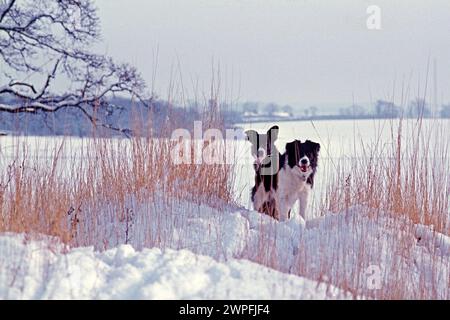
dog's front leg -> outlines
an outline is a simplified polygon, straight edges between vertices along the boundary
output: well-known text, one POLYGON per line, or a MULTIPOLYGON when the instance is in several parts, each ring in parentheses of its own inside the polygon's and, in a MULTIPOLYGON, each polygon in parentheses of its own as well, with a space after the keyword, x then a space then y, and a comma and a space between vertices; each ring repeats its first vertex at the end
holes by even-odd
POLYGON ((301 193, 300 191, 299 200, 299 212, 301 217, 306 221, 306 211, 308 204, 309 199, 310 187, 308 186, 307 185, 301 193))
POLYGON ((263 205, 267 202, 268 198, 267 191, 266 193, 264 187, 262 184, 258 186, 255 193, 253 194, 252 199, 253 205, 253 209, 257 211, 262 213, 264 212, 263 205))
POLYGON ((278 212, 279 214, 279 221, 286 221, 290 218, 289 216, 289 212, 290 212, 295 201, 295 198, 294 200, 288 196, 284 196, 277 199, 277 207, 279 208, 278 212))

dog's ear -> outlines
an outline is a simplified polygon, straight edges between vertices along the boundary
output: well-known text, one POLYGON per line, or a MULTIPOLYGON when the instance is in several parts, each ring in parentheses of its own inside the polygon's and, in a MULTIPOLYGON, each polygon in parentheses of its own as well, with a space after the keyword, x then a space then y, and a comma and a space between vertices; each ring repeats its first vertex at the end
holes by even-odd
POLYGON ((317 154, 318 154, 320 150, 320 146, 321 147, 319 143, 316 143, 309 140, 306 140, 305 143, 309 145, 312 150, 317 154))
POLYGON ((246 138, 246 139, 252 143, 254 145, 258 144, 257 143, 259 134, 254 130, 247 130, 246 132, 245 130, 246 138))
POLYGON ((288 142, 290 143, 286 143, 285 147, 286 153, 287 154, 293 153, 292 152, 294 148, 294 142, 288 142))
POLYGON ((286 151, 286 153, 290 154, 294 154, 299 150, 301 143, 301 141, 296 139, 294 141, 287 143, 285 147, 286 151))
POLYGON ((297 161, 298 161, 298 154, 301 142, 300 140, 294 140, 294 141, 287 143, 285 147, 285 151, 284 156, 287 160, 287 162, 290 167, 294 167, 295 166, 297 161))
POLYGON ((279 128, 276 124, 275 126, 271 127, 267 132, 268 139, 273 143, 278 139, 278 136, 279 128))

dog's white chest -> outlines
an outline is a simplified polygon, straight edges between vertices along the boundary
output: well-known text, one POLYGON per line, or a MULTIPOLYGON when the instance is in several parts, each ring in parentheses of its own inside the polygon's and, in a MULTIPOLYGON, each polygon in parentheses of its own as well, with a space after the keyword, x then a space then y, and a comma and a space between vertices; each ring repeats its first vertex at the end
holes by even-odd
POLYGON ((285 195, 294 194, 292 195, 298 194, 303 191, 306 186, 307 188, 307 175, 299 175, 298 173, 294 174, 293 169, 287 168, 289 169, 280 170, 279 176, 279 180, 280 190, 285 195))
MULTIPOLYGON (((305 207, 310 188, 310 186, 307 182, 307 175, 300 174, 294 171, 296 169, 287 168, 283 168, 279 173, 279 188, 277 194, 278 201, 280 209, 280 216, 281 220, 287 220, 290 211, 297 200, 300 200, 301 209, 305 207)), ((304 210, 302 210, 301 215, 304 216, 304 210)))

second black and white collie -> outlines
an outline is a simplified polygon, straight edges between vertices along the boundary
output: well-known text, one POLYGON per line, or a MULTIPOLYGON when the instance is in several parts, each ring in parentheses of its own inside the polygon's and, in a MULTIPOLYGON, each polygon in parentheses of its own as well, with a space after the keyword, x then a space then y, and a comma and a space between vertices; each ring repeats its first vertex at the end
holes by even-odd
POLYGON ((275 145, 275 141, 277 140, 279 128, 278 126, 273 126, 265 134, 261 134, 253 130, 246 131, 247 139, 251 144, 251 153, 254 159, 253 165, 255 172, 255 184, 251 192, 251 198, 254 210, 268 215, 278 220, 279 218, 275 202, 275 193, 278 187, 278 179, 279 163, 281 155, 275 145))

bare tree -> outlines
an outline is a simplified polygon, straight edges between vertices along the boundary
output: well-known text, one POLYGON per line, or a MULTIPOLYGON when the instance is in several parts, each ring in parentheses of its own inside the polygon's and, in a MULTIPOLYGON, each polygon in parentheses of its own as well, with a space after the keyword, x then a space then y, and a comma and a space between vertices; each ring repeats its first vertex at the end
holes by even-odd
POLYGON ((450 118, 450 104, 446 104, 448 105, 442 105, 442 107, 440 113, 441 117, 444 118, 450 118))
POLYGON ((258 114, 258 103, 254 102, 245 102, 242 107, 244 113, 248 114, 252 114, 253 115, 258 114))
POLYGON ((425 99, 421 98, 417 98, 410 102, 410 103, 408 107, 408 116, 412 118, 423 118, 423 117, 427 118, 431 116, 431 111, 427 104, 425 99))
POLYGON ((269 103, 264 106, 265 113, 266 111, 267 115, 269 115, 271 116, 279 110, 279 106, 277 104, 273 103, 269 103))
POLYGON ((293 114, 293 109, 290 105, 286 105, 282 107, 282 111, 290 115, 291 117, 293 114))
POLYGON ((108 106, 108 98, 111 94, 126 93, 145 103, 144 95, 145 83, 136 69, 128 64, 118 64, 108 57, 93 53, 90 49, 100 37, 99 20, 92 0, 0 0, 0 97, 7 97, 14 103, 0 104, 0 111, 12 113, 24 113, 53 112, 66 108, 74 108, 80 110, 93 124, 123 132, 129 129, 116 128, 109 124, 103 123, 96 117, 96 109, 108 106))
POLYGON ((310 110, 311 109, 307 108, 303 110, 304 115, 307 119, 309 116, 310 110))
POLYGON ((318 109, 316 106, 312 106, 310 107, 309 108, 309 112, 311 116, 311 117, 315 117, 317 115, 318 109))
POLYGON ((376 103, 375 106, 375 115, 380 118, 395 118, 400 117, 403 113, 403 111, 401 107, 396 105, 391 101, 387 101, 379 99, 376 103))

